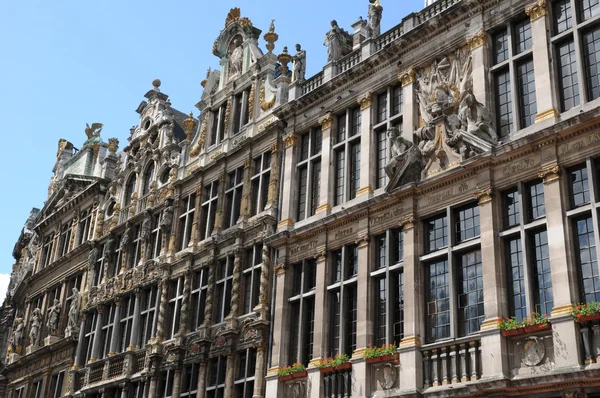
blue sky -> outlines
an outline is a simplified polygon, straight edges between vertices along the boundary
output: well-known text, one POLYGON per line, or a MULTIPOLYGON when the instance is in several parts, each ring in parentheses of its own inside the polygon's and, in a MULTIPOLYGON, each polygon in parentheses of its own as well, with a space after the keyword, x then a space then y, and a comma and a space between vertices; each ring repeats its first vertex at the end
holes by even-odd
MULTIPOLYGON (((59 138, 66 138, 77 147, 83 144, 85 123, 104 122, 103 138, 117 137, 124 146, 131 126, 139 123, 135 111, 154 78, 161 78, 161 91, 170 96, 173 106, 181 111, 198 113, 194 106, 201 96, 200 82, 205 78, 207 67, 218 68, 218 59, 211 54, 213 42, 224 25, 225 18, 231 7, 238 7, 264 34, 273 18, 280 38, 274 51, 277 55, 287 45, 291 52, 297 42, 307 50, 307 78, 319 71, 325 63, 326 55, 323 39, 332 19, 336 19, 341 28, 351 31, 350 25, 360 17, 366 18, 368 0, 311 0, 284 3, 276 0, 166 1, 145 0, 63 1, 56 2, 23 0, 0 2, 0 105, 2 149, 0 160, 3 187, 0 202, 2 226, 0 230, 0 274, 9 274, 14 261, 11 254, 13 246, 32 207, 42 207, 47 197, 47 189, 52 173, 59 138)), ((384 9, 382 32, 400 23, 403 17, 423 7, 423 0, 380 0, 384 9)))

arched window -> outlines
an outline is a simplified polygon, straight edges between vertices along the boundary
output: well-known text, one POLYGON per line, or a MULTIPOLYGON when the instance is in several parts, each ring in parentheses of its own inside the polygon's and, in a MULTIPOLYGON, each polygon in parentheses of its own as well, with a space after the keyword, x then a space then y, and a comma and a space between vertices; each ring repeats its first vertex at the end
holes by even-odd
POLYGON ((170 173, 171 168, 167 168, 161 173, 159 181, 161 186, 165 184, 169 181, 170 173))
POLYGON ((131 198, 134 192, 135 192, 136 184, 136 176, 134 173, 129 179, 126 185, 124 195, 124 206, 128 206, 131 202, 131 198))
POLYGON ((143 184, 142 195, 144 195, 148 194, 150 190, 150 186, 154 180, 155 174, 155 167, 154 162, 152 162, 145 171, 143 179, 143 184))

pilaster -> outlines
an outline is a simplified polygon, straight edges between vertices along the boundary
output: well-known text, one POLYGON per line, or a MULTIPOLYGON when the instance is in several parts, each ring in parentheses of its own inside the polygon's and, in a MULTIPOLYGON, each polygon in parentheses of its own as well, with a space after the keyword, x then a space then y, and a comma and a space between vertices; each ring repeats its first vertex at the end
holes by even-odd
POLYGON ((225 198, 225 192, 226 172, 224 171, 220 174, 219 179, 217 204, 217 208, 214 222, 214 226, 212 235, 218 234, 222 231, 223 227, 223 217, 225 198))
POLYGON ((323 246, 322 252, 318 256, 316 262, 316 274, 315 307, 319 311, 315 311, 313 339, 313 349, 311 367, 314 367, 318 361, 323 356, 326 351, 327 334, 330 323, 330 317, 327 317, 327 302, 326 298, 327 294, 327 283, 326 279, 327 275, 327 255, 323 246))
POLYGON ((113 322, 114 322, 111 339, 109 356, 113 356, 120 351, 119 342, 120 342, 121 332, 120 328, 121 322, 120 323, 121 315, 121 299, 117 298, 114 302, 115 309, 114 318, 113 322))
POLYGON ((401 82, 403 90, 403 120, 402 137, 411 142, 413 141, 413 133, 418 124, 418 104, 415 98, 414 94, 416 78, 416 74, 415 69, 411 68, 405 71, 400 72, 398 77, 401 82))
POLYGON ((250 203, 250 198, 252 193, 252 189, 251 178, 253 170, 252 163, 252 159, 250 156, 244 163, 243 181, 242 194, 239 218, 237 222, 243 222, 247 221, 250 216, 251 212, 250 203))
POLYGON ((488 86, 489 66, 489 50, 488 46, 489 40, 488 33, 482 29, 469 39, 469 45, 471 50, 473 89, 473 94, 477 100, 485 105, 489 110, 491 105, 488 99, 488 94, 487 90, 488 86))
MULTIPOLYGON (((183 296, 182 300, 180 322, 178 334, 182 336, 187 333, 187 329, 189 322, 189 317, 190 295, 191 285, 193 276, 191 272, 191 268, 188 268, 184 276, 183 296)), ((191 264, 188 266, 191 267, 191 264)))
POLYGON ((333 122, 333 118, 331 114, 328 114, 319 121, 321 125, 322 133, 321 166, 321 174, 320 191, 319 195, 320 201, 319 205, 316 210, 316 214, 323 213, 328 213, 331 209, 330 199, 332 199, 331 190, 331 185, 333 181, 331 163, 331 139, 333 122))
MULTIPOLYGON (((374 162, 370 161, 373 154, 372 149, 374 147, 373 136, 371 133, 372 117, 372 106, 373 100, 370 92, 358 100, 362 114, 361 115, 361 129, 360 127, 361 141, 360 170, 360 187, 356 195, 357 197, 365 195, 371 195, 373 191, 372 185, 374 181, 375 171, 374 162)), ((329 189, 328 185, 325 186, 329 189)))
POLYGON ((270 211, 270 209, 278 206, 279 199, 279 195, 281 167, 281 156, 282 154, 280 148, 279 137, 276 142, 275 141, 271 147, 271 169, 269 186, 268 191, 268 196, 266 205, 265 209, 270 211))
POLYGON ((297 152, 296 149, 296 145, 298 141, 298 137, 292 132, 291 132, 284 136, 285 152, 285 157, 283 182, 281 191, 283 195, 282 202, 282 207, 280 210, 281 216, 281 220, 278 225, 278 229, 286 229, 294 225, 294 213, 297 193, 296 190, 296 183, 295 168, 297 152))
POLYGON ((203 360, 199 363, 198 372, 198 378, 197 391, 196 398, 204 398, 205 396, 206 380, 207 366, 207 362, 203 360))

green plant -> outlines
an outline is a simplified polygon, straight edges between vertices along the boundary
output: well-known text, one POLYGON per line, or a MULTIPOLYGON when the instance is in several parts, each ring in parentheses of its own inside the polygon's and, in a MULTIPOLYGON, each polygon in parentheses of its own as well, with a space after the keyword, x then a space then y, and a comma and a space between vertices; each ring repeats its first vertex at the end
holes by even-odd
POLYGON ((498 324, 498 328, 505 331, 518 329, 534 325, 543 325, 548 324, 548 318, 547 314, 542 315, 536 312, 532 312, 530 317, 526 318, 521 321, 519 321, 514 317, 503 319, 499 317, 498 324))
POLYGON ((578 304, 577 306, 573 306, 571 310, 570 309, 570 314, 574 319, 578 319, 582 317, 582 316, 586 316, 593 315, 600 312, 600 302, 594 302, 578 304))
POLYGON ((330 357, 329 358, 321 359, 317 365, 317 368, 321 369, 325 368, 334 367, 334 368, 349 362, 349 358, 348 355, 344 354, 336 354, 334 358, 330 357))
POLYGON ((364 356, 365 359, 369 359, 374 358, 390 355, 396 354, 397 347, 395 343, 393 344, 385 344, 380 347, 371 347, 371 344, 365 349, 364 356))
POLYGON ((306 369, 304 365, 300 363, 295 363, 291 366, 289 366, 282 368, 280 368, 277 372, 278 376, 284 376, 305 371, 306 369))

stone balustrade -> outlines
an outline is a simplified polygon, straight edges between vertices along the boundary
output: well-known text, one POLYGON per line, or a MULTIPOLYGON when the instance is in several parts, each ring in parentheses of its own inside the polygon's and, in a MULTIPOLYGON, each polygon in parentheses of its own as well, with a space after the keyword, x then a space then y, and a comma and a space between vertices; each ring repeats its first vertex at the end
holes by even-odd
POLYGON ((325 398, 344 398, 352 396, 352 370, 350 367, 349 369, 337 370, 331 373, 323 374, 324 390, 325 398))
POLYGON ((582 341, 582 345, 584 356, 584 365, 590 365, 600 363, 600 319, 596 319, 585 322, 581 322, 579 329, 582 341))
POLYGON ((480 369, 481 365, 480 340, 473 340, 460 343, 454 342, 447 345, 436 345, 430 348, 425 348, 422 350, 423 358, 423 370, 424 390, 431 388, 468 382, 473 381, 477 381, 481 375, 480 369))

